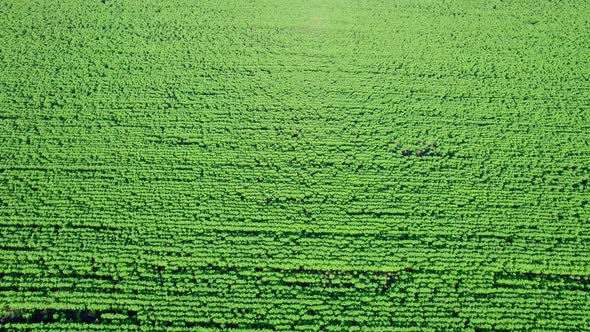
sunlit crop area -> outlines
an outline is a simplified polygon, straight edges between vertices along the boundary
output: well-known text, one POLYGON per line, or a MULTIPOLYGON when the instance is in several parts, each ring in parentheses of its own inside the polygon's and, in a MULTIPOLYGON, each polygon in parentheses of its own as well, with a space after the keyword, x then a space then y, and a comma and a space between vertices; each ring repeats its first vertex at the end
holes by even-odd
POLYGON ((590 2, 579 0, 362 0, 0 0, 0 331, 294 331, 584 331, 590 327, 590 2))

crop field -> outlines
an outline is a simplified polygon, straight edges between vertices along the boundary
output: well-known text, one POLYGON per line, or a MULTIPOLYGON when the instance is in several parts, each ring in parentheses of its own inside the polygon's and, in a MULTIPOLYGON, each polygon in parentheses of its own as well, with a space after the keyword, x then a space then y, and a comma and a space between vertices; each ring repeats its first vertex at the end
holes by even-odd
POLYGON ((582 0, 98 0, 0 0, 0 331, 570 331, 590 331, 590 2, 582 0))

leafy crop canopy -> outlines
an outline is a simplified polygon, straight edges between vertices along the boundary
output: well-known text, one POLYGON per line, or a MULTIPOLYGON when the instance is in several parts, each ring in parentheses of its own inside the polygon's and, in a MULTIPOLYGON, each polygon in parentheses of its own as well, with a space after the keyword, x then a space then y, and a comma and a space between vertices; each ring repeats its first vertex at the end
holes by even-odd
POLYGON ((590 41, 589 2, 578 0, 553 1, 303 0, 198 0, 84 0, 44 1, 0 0, 0 331, 209 331, 213 330, 390 331, 580 331, 588 329, 590 306, 590 143, 589 78, 590 41))

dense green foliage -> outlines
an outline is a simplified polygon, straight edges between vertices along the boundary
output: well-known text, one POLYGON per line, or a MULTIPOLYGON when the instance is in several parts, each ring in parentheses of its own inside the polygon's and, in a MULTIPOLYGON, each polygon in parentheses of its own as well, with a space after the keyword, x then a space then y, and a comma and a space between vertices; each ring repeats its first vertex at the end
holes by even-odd
POLYGON ((445 1, 423 0, 129 0, 0 0, 0 331, 205 331, 223 329, 327 331, 519 331, 581 331, 590 326, 590 3, 582 0, 467 0, 445 1))

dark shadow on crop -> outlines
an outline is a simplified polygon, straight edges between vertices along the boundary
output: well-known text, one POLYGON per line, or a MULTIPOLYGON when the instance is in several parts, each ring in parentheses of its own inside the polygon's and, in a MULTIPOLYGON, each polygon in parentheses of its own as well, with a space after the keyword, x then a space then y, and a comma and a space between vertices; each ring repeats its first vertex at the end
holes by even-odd
POLYGON ((590 291, 590 276, 586 275, 552 274, 525 272, 520 273, 512 272, 498 272, 493 275, 494 287, 501 288, 507 288, 518 289, 526 287, 536 289, 548 289, 578 291, 590 291), (530 284, 522 285, 513 281, 526 280, 531 282, 530 284))
MULTIPOLYGON (((236 323, 222 323, 211 321, 201 322, 188 321, 184 322, 184 326, 190 328, 199 328, 218 329, 222 330, 233 329, 269 329, 273 330, 277 328, 273 324, 264 322, 248 323, 244 323, 240 324, 236 323)), ((162 323, 165 326, 170 327, 174 326, 174 322, 170 321, 166 321, 162 323)))
POLYGON ((438 144, 435 142, 427 143, 421 142, 410 148, 405 148, 401 150, 401 155, 405 157, 415 156, 420 158, 423 157, 440 157, 449 154, 443 154, 438 148, 438 144))
POLYGON ((15 323, 33 324, 36 323, 53 323, 57 322, 78 323, 92 324, 93 323, 102 323, 106 320, 101 318, 104 313, 110 313, 123 314, 127 316, 127 319, 123 320, 127 323, 139 325, 136 311, 108 311, 86 310, 60 310, 51 308, 30 310, 18 309, 9 309, 11 308, 0 311, 0 324, 15 323))
POLYGON ((306 287, 339 288, 351 288, 355 287, 355 280, 362 276, 377 281, 382 285, 374 291, 378 293, 384 293, 391 289, 396 282, 401 273, 412 273, 416 271, 411 268, 407 268, 400 271, 370 271, 348 270, 337 270, 307 269, 301 268, 282 272, 292 276, 303 275, 321 275, 320 281, 313 282, 293 280, 294 281, 283 281, 287 285, 306 287))

